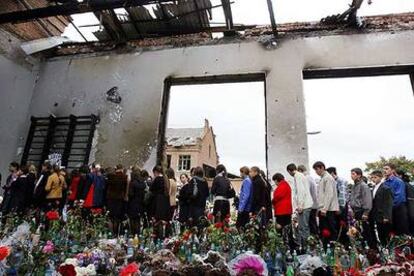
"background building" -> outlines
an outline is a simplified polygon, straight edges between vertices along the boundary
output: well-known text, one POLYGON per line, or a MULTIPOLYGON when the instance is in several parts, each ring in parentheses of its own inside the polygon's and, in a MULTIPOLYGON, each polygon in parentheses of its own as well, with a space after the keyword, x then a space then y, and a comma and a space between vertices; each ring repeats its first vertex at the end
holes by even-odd
POLYGON ((200 166, 205 168, 214 168, 218 165, 219 161, 213 128, 209 124, 209 122, 206 118, 203 128, 168 128, 166 132, 166 138, 167 146, 166 150, 168 166, 174 169, 177 178, 180 173, 189 173, 192 167, 200 166))

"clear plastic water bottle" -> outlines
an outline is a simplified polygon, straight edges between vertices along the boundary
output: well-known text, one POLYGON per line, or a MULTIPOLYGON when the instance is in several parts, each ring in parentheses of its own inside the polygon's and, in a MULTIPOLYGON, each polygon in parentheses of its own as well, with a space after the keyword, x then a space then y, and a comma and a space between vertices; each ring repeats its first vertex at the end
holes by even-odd
POLYGON ((293 259, 293 265, 294 269, 297 269, 299 267, 299 263, 298 256, 296 250, 294 250, 293 253, 292 257, 293 259))
POLYGON ((265 252, 264 256, 264 260, 266 264, 268 272, 269 272, 269 275, 273 275, 274 270, 274 266, 272 258, 270 253, 269 252, 265 252))
POLYGON ((283 257, 281 253, 281 252, 278 251, 275 256, 274 267, 274 274, 275 276, 279 276, 283 275, 283 268, 284 266, 283 261, 283 257))

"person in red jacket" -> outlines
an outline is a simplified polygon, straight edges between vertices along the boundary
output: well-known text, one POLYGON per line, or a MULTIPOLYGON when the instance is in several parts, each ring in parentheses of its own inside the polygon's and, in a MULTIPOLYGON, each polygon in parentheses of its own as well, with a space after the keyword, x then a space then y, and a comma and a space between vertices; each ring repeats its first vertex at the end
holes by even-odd
POLYGON ((292 211, 292 199, 291 188, 289 184, 285 179, 283 175, 277 172, 272 178, 275 183, 277 184, 277 188, 274 190, 272 203, 273 203, 275 217, 277 225, 282 228, 291 223, 292 211))

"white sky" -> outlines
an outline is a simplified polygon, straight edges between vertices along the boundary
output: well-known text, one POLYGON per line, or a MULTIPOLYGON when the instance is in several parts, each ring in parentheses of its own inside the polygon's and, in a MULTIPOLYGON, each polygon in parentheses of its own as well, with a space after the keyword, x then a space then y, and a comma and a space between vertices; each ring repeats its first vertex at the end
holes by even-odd
POLYGON ((308 131, 321 131, 321 134, 308 136, 310 163, 320 160, 324 161, 327 166, 336 166, 339 174, 348 179, 350 178, 350 170, 354 167, 365 168, 365 162, 378 160, 380 156, 390 157, 394 155, 404 155, 410 158, 414 158, 414 96, 408 76, 385 76, 381 77, 351 78, 318 80, 306 80, 304 84, 305 102, 308 131))
POLYGON ((171 89, 169 110, 167 126, 172 128, 195 127, 199 128, 204 126, 204 118, 208 119, 216 136, 216 142, 221 162, 227 167, 228 171, 238 175, 240 166, 258 166, 265 170, 265 117, 264 86, 264 82, 255 82, 253 83, 242 83, 180 86, 173 86, 171 89))
MULTIPOLYGON (((364 167, 366 161, 376 160, 379 156, 404 155, 414 159, 414 130, 413 126, 414 116, 414 98, 407 76, 392 77, 360 78, 351 79, 309 80, 305 81, 305 91, 308 131, 322 131, 320 135, 309 136, 310 161, 323 160, 328 165, 335 165, 342 176, 349 178, 349 169, 358 166, 364 167)), ((200 127, 205 117, 209 119, 217 135, 217 142, 221 161, 227 165, 230 171, 237 172, 240 165, 258 165, 264 167, 264 98, 256 95, 263 94, 262 84, 232 84, 203 86, 173 87, 172 91, 169 122, 171 127, 187 126, 200 127), (225 107, 231 104, 241 108, 232 108, 232 112, 228 112, 225 107), (248 105, 256 107, 249 113, 243 112, 248 105), (245 128, 255 129, 240 135, 243 130, 242 121, 245 128)), ((304 21, 317 21, 326 16, 343 12, 353 0, 273 0, 277 23, 304 21)), ((266 0, 232 0, 234 24, 253 24, 262 25, 270 23, 266 0)), ((372 15, 407 12, 414 11, 414 0, 373 0, 373 5, 368 5, 366 0, 358 14, 363 15, 372 15)), ((99 23, 97 19, 89 14, 73 15, 75 24, 82 25, 99 23)), ((224 23, 222 8, 213 9, 213 22, 224 23)), ((64 34, 75 40, 82 40, 70 25, 64 34)), ((92 30, 97 30, 98 26, 91 28, 81 28, 87 39, 93 39, 92 30)), ((220 0, 212 0, 213 5, 220 4, 220 0)))

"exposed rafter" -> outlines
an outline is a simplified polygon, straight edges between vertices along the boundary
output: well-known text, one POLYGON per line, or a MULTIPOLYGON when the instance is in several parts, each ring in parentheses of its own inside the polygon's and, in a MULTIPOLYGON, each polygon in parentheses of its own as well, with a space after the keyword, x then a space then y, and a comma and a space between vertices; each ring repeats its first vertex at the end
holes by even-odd
POLYGON ((6 13, 0 14, 0 24, 9 23, 15 23, 32 21, 41 18, 69 15, 81 13, 94 12, 113 9, 130 7, 139 6, 158 3, 163 2, 169 2, 169 0, 115 0, 109 1, 91 0, 89 1, 85 1, 85 3, 76 3, 70 2, 66 4, 50 6, 46 7, 27 10, 17 11, 6 13))

